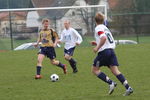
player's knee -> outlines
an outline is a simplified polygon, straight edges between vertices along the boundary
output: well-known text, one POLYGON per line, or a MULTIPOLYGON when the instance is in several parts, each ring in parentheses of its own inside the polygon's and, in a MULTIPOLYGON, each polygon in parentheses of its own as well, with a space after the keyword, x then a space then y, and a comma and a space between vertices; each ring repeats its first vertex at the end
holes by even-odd
POLYGON ((118 68, 117 67, 113 67, 112 69, 111 67, 111 72, 116 76, 122 73, 118 70, 118 68))
POLYGON ((65 60, 68 60, 66 61, 70 60, 70 56, 66 55, 64 56, 65 60))
POLYGON ((37 61, 37 65, 40 65, 38 66, 42 65, 42 62, 44 58, 44 55, 39 54, 38 57, 37 61))
POLYGON ((56 65, 60 64, 59 63, 59 61, 55 60, 53 60, 52 59, 51 64, 56 65))
POLYGON ((56 62, 55 61, 51 61, 51 64, 56 65, 56 62))
POLYGON ((37 64, 41 64, 42 62, 39 58, 37 61, 37 64))
POLYGON ((98 75, 100 72, 100 70, 98 68, 94 67, 92 67, 91 71, 94 75, 98 75))
POLYGON ((118 70, 116 71, 112 71, 112 73, 116 76, 122 73, 118 70))

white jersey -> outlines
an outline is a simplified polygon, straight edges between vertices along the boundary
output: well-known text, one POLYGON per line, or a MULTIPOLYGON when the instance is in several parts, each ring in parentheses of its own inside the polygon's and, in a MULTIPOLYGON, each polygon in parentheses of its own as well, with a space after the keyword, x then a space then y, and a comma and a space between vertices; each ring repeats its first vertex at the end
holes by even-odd
POLYGON ((82 42, 82 38, 78 32, 74 29, 70 27, 69 29, 64 29, 62 32, 60 41, 65 43, 65 44, 64 48, 67 49, 67 50, 76 46, 76 43, 80 43, 79 44, 82 42))
POLYGON ((104 44, 98 51, 98 52, 102 51, 106 49, 110 49, 108 48, 114 49, 116 47, 114 39, 110 31, 105 25, 101 24, 97 26, 96 25, 95 31, 95 35, 96 43, 99 44, 100 43, 100 39, 104 36, 106 37, 106 40, 104 44))

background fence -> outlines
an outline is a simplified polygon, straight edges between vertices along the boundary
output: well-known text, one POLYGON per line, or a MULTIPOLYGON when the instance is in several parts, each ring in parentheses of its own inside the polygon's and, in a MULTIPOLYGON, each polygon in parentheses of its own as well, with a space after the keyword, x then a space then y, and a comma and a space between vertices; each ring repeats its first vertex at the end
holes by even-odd
MULTIPOLYGON (((82 45, 80 46, 90 46, 89 42, 94 39, 94 29, 95 25, 94 18, 96 12, 101 12, 106 13, 104 7, 95 7, 95 8, 73 9, 61 9, 49 10, 25 11, 4 12, 0 12, 0 50, 10 50, 24 43, 32 42, 36 42, 36 40, 38 36, 38 31, 41 27, 40 22, 45 17, 50 19, 51 21, 51 27, 57 31, 60 34, 63 28, 63 20, 68 19, 71 21, 71 25, 83 36, 84 41, 82 45)), ((138 42, 139 43, 150 43, 150 8, 150 2, 147 0, 127 0, 125 1, 119 0, 113 1, 115 0, 107 0, 106 4, 108 5, 107 8, 107 25, 110 29, 114 36, 116 40, 133 40, 138 42)), ((64 0, 59 0, 62 2, 55 2, 58 0, 45 0, 49 3, 43 2, 43 3, 38 2, 38 0, 30 0, 26 0, 19 4, 22 5, 24 9, 25 8, 36 7, 44 7, 49 4, 50 7, 51 6, 65 6, 64 4, 71 6, 73 5, 76 6, 80 6, 86 4, 84 5, 97 4, 101 2, 99 1, 106 1, 104 0, 93 0, 93 2, 89 0, 85 0, 85 2, 81 2, 81 0, 74 0, 70 1, 64 0), (49 2, 51 1, 54 1, 50 3, 49 2)), ((17 6, 15 2, 15 4, 12 1, 6 0, 5 3, 8 2, 9 7, 5 6, 7 8, 2 8, 0 9, 5 9, 17 6)), ((17 1, 16 2, 20 2, 21 0, 17 1)), ((4 3, 5 2, 0 2, 0 3, 4 3)))

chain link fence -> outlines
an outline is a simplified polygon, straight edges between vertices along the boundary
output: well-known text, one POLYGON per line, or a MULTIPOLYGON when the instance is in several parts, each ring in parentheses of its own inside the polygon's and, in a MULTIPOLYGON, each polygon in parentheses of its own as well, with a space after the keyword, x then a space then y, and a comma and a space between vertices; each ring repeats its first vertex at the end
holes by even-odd
MULTIPOLYGON (((33 18, 29 18, 31 24, 40 24, 37 26, 32 26, 28 27, 27 22, 29 12, 27 11, 4 12, 0 12, 0 50, 12 50, 18 46, 24 43, 36 42, 38 36, 38 32, 41 27, 40 22, 45 17, 50 19, 51 21, 51 27, 54 29, 60 34, 63 28, 63 20, 67 19, 71 20, 71 24, 82 36, 84 41, 81 46, 91 46, 89 42, 93 40, 94 40, 94 29, 95 25, 94 18, 96 12, 100 12, 105 13, 105 12, 104 8, 98 7, 99 8, 89 9, 66 9, 50 11, 42 10, 44 11, 32 11, 33 15, 31 13, 32 17, 33 18)), ((141 2, 146 6, 141 6, 139 0, 136 0, 139 2, 134 2, 130 0, 128 0, 130 2, 126 3, 123 3, 126 1, 118 1, 119 3, 112 10, 111 5, 109 9, 108 8, 107 19, 107 25, 110 29, 114 36, 115 40, 132 40, 137 42, 138 43, 150 43, 150 13, 149 9, 149 5, 145 5, 145 0, 141 2), (124 4, 125 6, 122 5, 124 4)), ((112 0, 108 0, 109 3, 112 0)), ((96 2, 99 0, 95 1, 96 2)))

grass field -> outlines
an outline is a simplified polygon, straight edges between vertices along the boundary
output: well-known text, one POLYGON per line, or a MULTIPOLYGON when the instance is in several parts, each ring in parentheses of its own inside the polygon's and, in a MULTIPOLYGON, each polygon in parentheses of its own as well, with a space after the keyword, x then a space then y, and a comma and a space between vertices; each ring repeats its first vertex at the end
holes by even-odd
POLYGON ((107 95, 108 89, 108 85, 103 82, 94 76, 91 72, 91 67, 93 59, 97 55, 92 52, 92 47, 80 47, 76 48, 75 54, 74 58, 77 59, 78 63, 79 73, 75 74, 72 74, 72 71, 69 65, 63 58, 63 48, 56 48, 57 54, 57 59, 64 63, 68 64, 68 74, 66 75, 63 74, 61 69, 50 64, 48 59, 45 59, 43 63, 44 69, 43 67, 42 72, 43 78, 40 80, 34 80, 36 62, 37 56, 37 50, 19 51, 14 51, 0 52, 0 100, 150 100, 150 84, 149 86, 150 78, 150 44, 139 44, 137 45, 121 45, 117 46, 116 51, 120 65, 120 71, 127 77, 128 81, 133 88, 134 92, 131 96, 125 97, 121 95, 125 92, 125 88, 122 85, 111 73, 107 68, 103 67, 102 70, 112 79, 118 83, 117 87, 112 95, 107 95), (49 80, 49 76, 54 73, 59 74, 60 80, 57 82, 52 82, 49 80))
MULTIPOLYGON (((8 38, 0 38, 0 43, 1 47, 0 45, 0 50, 11 50, 11 40, 8 38)), ((13 47, 15 48, 20 45, 24 43, 33 42, 37 41, 35 40, 37 39, 31 39, 21 40, 17 40, 13 39, 13 47)))

